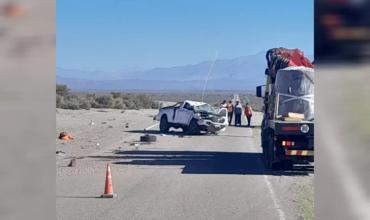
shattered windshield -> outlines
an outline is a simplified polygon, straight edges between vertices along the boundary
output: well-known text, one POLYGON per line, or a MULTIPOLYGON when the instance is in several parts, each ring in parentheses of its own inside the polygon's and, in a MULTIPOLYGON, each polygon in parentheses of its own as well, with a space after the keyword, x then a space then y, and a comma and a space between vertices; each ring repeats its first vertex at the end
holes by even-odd
POLYGON ((194 109, 196 112, 205 112, 213 114, 217 114, 218 113, 214 107, 213 107, 209 104, 201 104, 203 105, 195 106, 194 109))
POLYGON ((284 117, 292 117, 289 115, 293 115, 296 117, 300 117, 304 120, 314 120, 314 70, 307 68, 288 68, 279 71, 276 78, 275 89, 276 94, 277 92, 277 107, 276 116, 277 118, 284 117))

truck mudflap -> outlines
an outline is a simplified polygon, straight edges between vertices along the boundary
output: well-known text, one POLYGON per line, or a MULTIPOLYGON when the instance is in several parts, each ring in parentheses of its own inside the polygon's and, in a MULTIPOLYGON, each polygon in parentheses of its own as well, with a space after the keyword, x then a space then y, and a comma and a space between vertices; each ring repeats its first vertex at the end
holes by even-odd
POLYGON ((285 156, 314 156, 314 151, 310 150, 285 150, 285 156))

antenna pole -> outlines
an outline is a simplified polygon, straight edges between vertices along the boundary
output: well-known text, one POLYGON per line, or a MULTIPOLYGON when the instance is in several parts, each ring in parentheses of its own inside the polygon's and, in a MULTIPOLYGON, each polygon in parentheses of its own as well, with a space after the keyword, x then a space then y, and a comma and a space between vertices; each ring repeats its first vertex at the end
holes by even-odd
POLYGON ((200 101, 204 102, 204 97, 208 82, 210 75, 213 69, 215 63, 218 57, 218 51, 216 50, 214 59, 210 66, 209 71, 208 69, 207 78, 206 77, 205 82, 203 87, 202 96, 202 100, 200 101))

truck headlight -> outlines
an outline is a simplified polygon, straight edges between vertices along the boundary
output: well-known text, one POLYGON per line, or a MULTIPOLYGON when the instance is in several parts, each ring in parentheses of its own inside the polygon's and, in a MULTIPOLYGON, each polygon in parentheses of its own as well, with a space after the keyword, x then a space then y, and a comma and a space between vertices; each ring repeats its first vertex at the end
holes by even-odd
POLYGON ((305 124, 301 126, 300 129, 302 133, 308 133, 309 131, 309 126, 306 124, 305 124))

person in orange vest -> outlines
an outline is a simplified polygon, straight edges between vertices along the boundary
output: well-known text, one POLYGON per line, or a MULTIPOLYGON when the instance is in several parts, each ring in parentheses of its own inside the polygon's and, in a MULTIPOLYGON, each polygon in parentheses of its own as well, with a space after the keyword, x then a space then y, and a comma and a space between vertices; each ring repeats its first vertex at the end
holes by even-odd
POLYGON ((227 103, 228 118, 228 124, 231 125, 233 115, 233 111, 234 107, 231 100, 230 100, 228 104, 227 103))
POLYGON ((244 110, 244 112, 248 122, 248 125, 246 126, 250 127, 251 118, 253 113, 253 111, 251 107, 247 102, 244 110))

